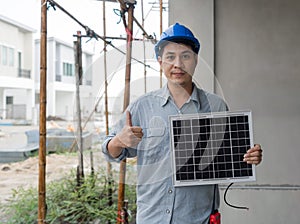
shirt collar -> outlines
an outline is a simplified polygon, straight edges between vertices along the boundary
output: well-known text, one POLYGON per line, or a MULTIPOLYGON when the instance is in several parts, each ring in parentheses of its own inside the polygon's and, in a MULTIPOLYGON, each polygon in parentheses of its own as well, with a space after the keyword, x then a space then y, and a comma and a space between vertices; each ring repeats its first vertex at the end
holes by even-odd
POLYGON ((167 84, 165 84, 162 88, 159 94, 159 95, 162 99, 161 105, 162 107, 167 104, 168 100, 171 99, 171 95, 167 86, 167 84))
MULTIPOLYGON (((165 106, 172 97, 169 90, 167 86, 167 84, 165 84, 162 88, 159 94, 159 96, 163 99, 161 105, 162 107, 165 106)), ((187 104, 191 100, 195 103, 197 104, 198 110, 200 110, 201 106, 200 98, 198 89, 194 83, 193 84, 193 91, 190 97, 187 102, 187 104)))
POLYGON ((195 106, 196 104, 198 109, 200 112, 201 105, 200 98, 199 94, 201 93, 197 90, 199 90, 193 82, 193 90, 191 95, 188 101, 186 102, 190 102, 192 100, 195 104, 195 106))

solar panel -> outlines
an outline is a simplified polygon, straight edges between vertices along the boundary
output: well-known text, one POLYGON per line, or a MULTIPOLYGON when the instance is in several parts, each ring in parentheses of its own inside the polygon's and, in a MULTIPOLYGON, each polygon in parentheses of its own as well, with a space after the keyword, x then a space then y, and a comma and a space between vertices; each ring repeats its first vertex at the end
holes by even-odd
POLYGON ((243 156, 249 148, 253 147, 253 135, 251 111, 228 111, 226 112, 218 112, 188 115, 175 115, 169 117, 170 123, 171 143, 174 186, 184 186, 208 184, 225 183, 248 181, 255 181, 255 165, 249 164, 243 161, 243 156))

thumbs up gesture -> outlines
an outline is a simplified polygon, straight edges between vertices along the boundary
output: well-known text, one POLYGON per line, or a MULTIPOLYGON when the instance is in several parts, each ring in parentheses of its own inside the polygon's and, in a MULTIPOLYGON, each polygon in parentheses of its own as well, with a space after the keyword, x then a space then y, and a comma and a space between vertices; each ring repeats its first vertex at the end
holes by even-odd
POLYGON ((129 111, 126 111, 126 121, 125 125, 121 131, 121 132, 116 135, 118 138, 123 148, 130 147, 134 147, 138 145, 138 144, 141 140, 143 136, 142 128, 138 126, 132 126, 132 124, 131 115, 129 111))
POLYGON ((112 157, 116 158, 121 154, 122 150, 122 149, 131 147, 132 148, 138 145, 138 144, 142 139, 143 135, 142 128, 138 126, 132 126, 132 124, 131 115, 129 111, 126 111, 126 121, 124 126, 122 130, 115 136, 110 140, 107 147, 108 147, 108 151, 112 157))

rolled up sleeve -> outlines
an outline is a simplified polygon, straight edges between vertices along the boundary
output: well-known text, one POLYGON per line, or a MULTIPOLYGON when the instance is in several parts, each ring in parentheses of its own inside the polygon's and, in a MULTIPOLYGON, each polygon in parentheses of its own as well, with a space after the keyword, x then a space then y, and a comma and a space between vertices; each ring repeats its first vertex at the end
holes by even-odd
POLYGON ((102 151, 107 161, 112 162, 119 162, 123 160, 128 157, 135 157, 137 153, 135 148, 124 148, 121 153, 117 158, 112 157, 108 151, 108 145, 109 141, 115 136, 108 135, 110 136, 107 136, 102 144, 102 151))

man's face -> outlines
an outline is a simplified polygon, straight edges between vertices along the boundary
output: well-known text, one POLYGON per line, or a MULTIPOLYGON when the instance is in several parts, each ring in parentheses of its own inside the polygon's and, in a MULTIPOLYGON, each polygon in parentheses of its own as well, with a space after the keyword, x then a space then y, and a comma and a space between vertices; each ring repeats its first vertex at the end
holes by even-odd
POLYGON ((188 85, 192 84, 192 77, 194 73, 197 63, 197 55, 193 52, 191 47, 187 45, 170 42, 164 47, 163 51, 162 56, 158 57, 158 62, 159 62, 164 73, 169 82, 182 86, 188 85))

